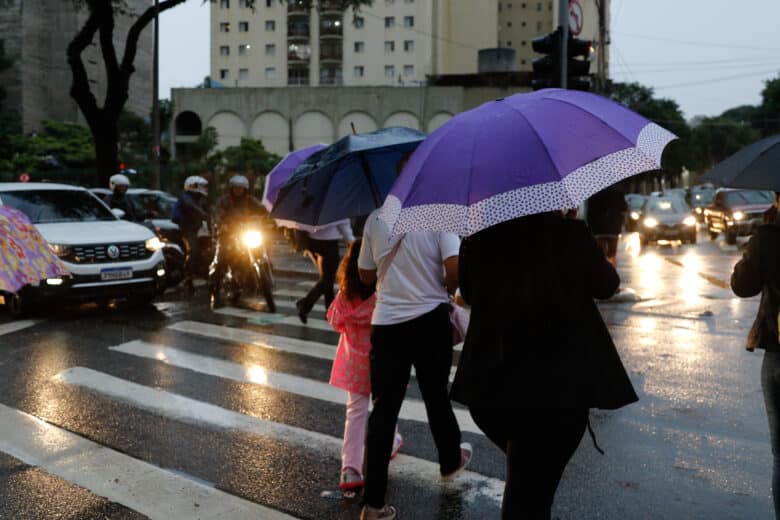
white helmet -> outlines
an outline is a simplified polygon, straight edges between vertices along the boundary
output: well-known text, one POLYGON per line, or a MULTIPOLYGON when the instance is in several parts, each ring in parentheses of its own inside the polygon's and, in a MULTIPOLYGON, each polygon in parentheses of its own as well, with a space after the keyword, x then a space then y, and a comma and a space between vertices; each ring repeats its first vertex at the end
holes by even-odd
POLYGON ((229 181, 229 187, 242 187, 248 190, 249 188, 249 181, 245 176, 241 175, 234 175, 229 181))
POLYGON ((198 186, 196 181, 198 177, 196 176, 190 176, 185 179, 184 184, 184 190, 187 191, 196 191, 198 186))
POLYGON ((208 195, 208 180, 203 177, 199 176, 195 176, 194 182, 196 186, 196 190, 204 195, 208 195))
POLYGON ((109 180, 109 187, 113 192, 117 186, 123 186, 130 187, 130 182, 128 177, 122 174, 116 174, 111 176, 109 180))

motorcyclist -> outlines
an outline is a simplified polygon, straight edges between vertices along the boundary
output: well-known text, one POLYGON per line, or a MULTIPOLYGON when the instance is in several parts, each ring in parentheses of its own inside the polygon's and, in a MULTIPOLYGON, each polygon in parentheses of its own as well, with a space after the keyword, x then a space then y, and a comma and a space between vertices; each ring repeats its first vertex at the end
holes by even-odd
POLYGON ((199 245, 198 233, 204 223, 208 226, 209 220, 209 213, 207 201, 208 189, 208 181, 201 176, 189 176, 184 183, 184 191, 178 200, 179 205, 177 223, 181 231, 186 251, 185 276, 183 283, 185 290, 190 293, 194 291, 193 280, 197 272, 198 262, 203 254, 199 245))
POLYGON ((138 221, 133 205, 128 199, 126 193, 130 184, 128 177, 122 174, 116 174, 109 178, 109 187, 112 192, 104 197, 104 202, 112 209, 121 209, 124 213, 123 219, 131 221, 138 221))
POLYGON ((233 243, 234 233, 240 232, 240 225, 253 217, 262 217, 266 212, 259 200, 249 194, 249 181, 244 175, 236 175, 230 178, 228 192, 218 200, 214 216, 217 233, 217 244, 209 272, 209 286, 213 304, 217 306, 221 305, 221 283, 226 267, 231 260, 232 252, 229 245, 233 243))

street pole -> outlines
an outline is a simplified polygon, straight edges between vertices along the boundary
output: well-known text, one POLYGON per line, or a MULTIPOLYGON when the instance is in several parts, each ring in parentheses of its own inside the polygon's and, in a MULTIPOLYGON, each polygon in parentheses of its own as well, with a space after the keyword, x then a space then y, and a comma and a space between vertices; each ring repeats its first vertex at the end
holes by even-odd
POLYGON ((569 0, 559 0, 559 11, 558 15, 559 27, 561 33, 560 58, 560 88, 567 89, 567 69, 568 55, 569 17, 569 0))
POLYGON ((157 11, 159 0, 154 0, 155 13, 154 26, 153 61, 153 79, 152 128, 153 139, 152 150, 152 184, 154 189, 160 189, 160 134, 159 97, 158 93, 159 85, 159 14, 157 11))
POLYGON ((598 12, 599 36, 598 53, 597 88, 598 92, 604 94, 607 88, 606 73, 606 55, 607 35, 606 6, 607 0, 596 0, 598 12))

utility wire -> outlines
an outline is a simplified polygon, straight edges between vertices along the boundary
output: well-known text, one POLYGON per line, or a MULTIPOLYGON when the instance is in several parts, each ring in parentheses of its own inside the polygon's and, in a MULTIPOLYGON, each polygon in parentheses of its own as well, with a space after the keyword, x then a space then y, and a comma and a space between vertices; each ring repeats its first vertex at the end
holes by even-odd
POLYGON ((754 73, 743 73, 735 75, 725 76, 675 84, 665 85, 653 87, 656 90, 676 88, 681 88, 705 84, 709 84, 716 81, 724 81, 764 75, 778 72, 778 68, 774 68, 764 71, 757 71, 754 73))
POLYGON ((761 50, 769 52, 774 51, 780 51, 780 48, 775 48, 752 46, 727 44, 716 42, 709 42, 685 40, 670 38, 660 37, 653 35, 626 33, 619 31, 612 31, 612 34, 633 38, 644 39, 669 43, 695 46, 714 47, 736 49, 761 50))

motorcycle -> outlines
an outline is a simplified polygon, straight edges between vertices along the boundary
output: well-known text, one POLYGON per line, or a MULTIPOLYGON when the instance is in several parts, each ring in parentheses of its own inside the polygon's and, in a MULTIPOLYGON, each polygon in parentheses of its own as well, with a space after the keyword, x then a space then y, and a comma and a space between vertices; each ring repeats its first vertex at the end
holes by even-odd
POLYGON ((165 220, 155 220, 147 218, 140 223, 155 233, 163 245, 162 251, 164 256, 167 275, 166 279, 168 287, 173 287, 180 283, 184 276, 184 272, 186 256, 181 236, 177 225, 165 220))
MULTIPOLYGON (((242 296, 257 297, 262 295, 266 302, 268 311, 274 313, 276 309, 273 293, 273 284, 272 265, 265 246, 263 232, 258 224, 250 224, 241 227, 237 232, 230 233, 220 242, 215 244, 216 252, 215 259, 212 263, 209 270, 209 278, 210 300, 212 309, 223 296, 234 305, 242 296), (224 257, 225 267, 222 272, 221 280, 217 280, 217 268, 216 259, 223 256, 219 248, 224 248, 224 257)), ((216 232, 211 236, 217 236, 216 232)))

